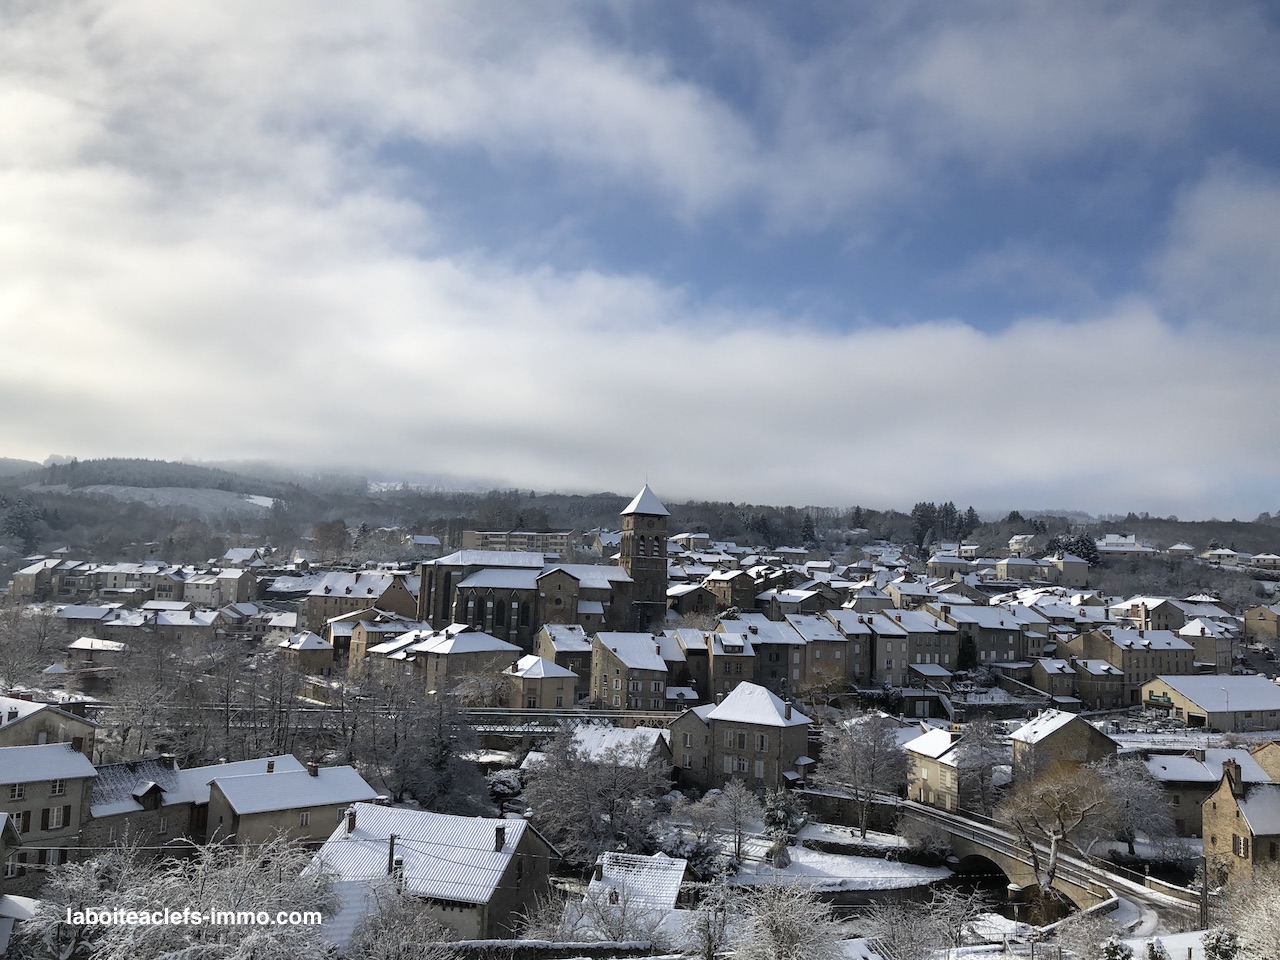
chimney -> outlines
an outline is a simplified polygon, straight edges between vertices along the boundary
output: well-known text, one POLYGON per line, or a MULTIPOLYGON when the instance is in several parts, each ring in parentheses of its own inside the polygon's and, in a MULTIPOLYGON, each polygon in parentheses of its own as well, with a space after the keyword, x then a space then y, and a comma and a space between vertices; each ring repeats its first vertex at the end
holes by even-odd
POLYGON ((593 880, 598 881, 603 881, 603 862, 597 861, 594 866, 593 875, 593 880))
POLYGON ((784 701, 784 720, 792 720, 792 704, 790 700, 784 701))
POLYGON ((12 707, 8 710, 6 718, 6 722, 12 722, 18 718, 18 710, 16 707, 12 707))
POLYGON ((267 760, 266 773, 274 773, 275 767, 275 760, 267 760))
POLYGON ((353 804, 346 809, 346 831, 348 835, 354 832, 356 821, 356 809, 353 804))
POLYGON ((506 841, 506 829, 504 824, 495 825, 495 844, 494 848, 495 852, 502 852, 506 841))
POLYGON ((1233 795, 1238 798, 1244 796, 1244 786, 1242 780, 1242 773, 1240 765, 1236 760, 1233 759, 1223 760, 1222 766, 1224 775, 1227 779, 1231 788, 1233 795))
POLYGON ((319 769, 317 762, 312 761, 307 764, 307 771, 311 777, 318 777, 319 769))
POLYGON ((510 669, 513 674, 518 673, 518 660, 513 660, 511 663, 510 669))

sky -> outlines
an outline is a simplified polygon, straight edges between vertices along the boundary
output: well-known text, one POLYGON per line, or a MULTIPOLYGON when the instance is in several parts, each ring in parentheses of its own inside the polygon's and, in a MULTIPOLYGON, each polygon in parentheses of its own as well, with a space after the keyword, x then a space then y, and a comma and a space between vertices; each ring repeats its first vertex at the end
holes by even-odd
POLYGON ((0 15, 0 455, 246 459, 349 469, 387 478, 424 474, 543 490, 632 493, 646 481, 664 498, 909 509, 919 499, 978 506, 1249 519, 1280 508, 1280 12, 1269 2, 704 2, 254 2, 174 4, 157 0, 8 0, 0 15))

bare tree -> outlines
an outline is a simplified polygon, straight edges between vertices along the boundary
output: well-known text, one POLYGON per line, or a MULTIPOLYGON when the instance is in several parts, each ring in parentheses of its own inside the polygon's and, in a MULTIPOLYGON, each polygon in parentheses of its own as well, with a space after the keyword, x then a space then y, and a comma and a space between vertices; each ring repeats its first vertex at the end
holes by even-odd
POLYGON ((799 884, 768 884, 754 887, 742 898, 744 916, 735 956, 739 960, 836 960, 843 956, 840 947, 842 932, 839 924, 832 919, 831 908, 814 897, 812 893, 799 884))
POLYGON ((1114 798, 1099 770, 1089 767, 1058 766, 1021 785, 1000 806, 999 817, 1020 839, 1029 856, 1042 890, 1048 892, 1056 875, 1063 848, 1083 853, 1088 843, 1115 828, 1114 798), (1042 854, 1041 847, 1047 847, 1047 852, 1042 854))
POLYGON ((590 864, 603 850, 643 850, 656 815, 656 802, 669 788, 668 770, 650 757, 648 745, 638 740, 590 754, 580 748, 568 731, 551 740, 542 758, 527 771, 525 795, 533 821, 569 859, 590 864))
POLYGON ((994 815, 996 806, 995 767, 1012 762, 1007 738, 1003 730, 991 716, 983 714, 966 724, 956 749, 958 785, 962 804, 990 817, 994 815))
POLYGON ((724 883, 713 883, 699 889, 700 897, 696 908, 688 913, 677 937, 675 945, 687 955, 703 960, 715 960, 731 943, 733 926, 737 920, 740 898, 730 886, 724 883))
POLYGON ((877 794, 895 794, 907 784, 910 767, 909 760, 897 740, 893 721, 878 714, 854 712, 835 722, 824 725, 822 732, 823 747, 822 762, 816 778, 821 782, 839 787, 851 793, 858 808, 860 836, 866 838, 869 807, 877 794))
POLYGON ((929 957, 941 947, 954 948, 961 946, 966 933, 987 907, 986 899, 980 892, 941 887, 933 889, 931 902, 923 908, 917 905, 891 904, 878 904, 863 911, 862 920, 867 936, 877 940, 888 947, 887 954, 904 958, 929 957))
POLYGON ((357 923, 344 955, 347 960, 446 960, 455 954, 449 942, 457 939, 456 932, 431 916, 420 901, 406 895, 392 882, 376 884, 372 890, 375 903, 375 910, 367 914, 357 923))
POLYGON ((647 942, 654 945, 663 945, 665 936, 661 929, 666 912, 644 903, 628 890, 623 889, 589 892, 581 898, 572 897, 559 890, 537 899, 534 905, 522 918, 522 936, 528 939, 538 939, 561 943, 588 942, 647 942))
POLYGON ((1094 910, 1074 914, 1057 925, 1052 942, 1071 955, 1089 960, 1102 955, 1104 943, 1119 934, 1119 927, 1107 914, 1094 910))
POLYGON ((1145 836, 1158 849, 1165 849, 1176 835, 1173 809, 1168 794, 1139 758, 1124 758, 1105 761, 1096 765, 1114 802, 1113 821, 1117 839, 1125 841, 1129 856, 1136 855, 1135 841, 1139 835, 1145 836))
POLYGON ((1227 893, 1228 909, 1232 925, 1241 942, 1244 956, 1271 959, 1280 958, 1280 867, 1269 865, 1264 867, 1256 866, 1252 878, 1232 884, 1227 893))
POLYGON ((738 861, 742 860, 743 844, 749 824, 760 822, 763 818, 763 808, 760 802, 741 779, 731 779, 716 798, 714 810, 717 825, 733 839, 734 858, 738 861))
POLYGON ((322 871, 308 870, 312 855, 298 843, 280 839, 261 845, 208 845, 197 847, 189 861, 145 864, 127 852, 54 868, 37 914, 20 928, 20 957, 56 960, 132 960, 139 957, 217 957, 232 960, 323 960, 328 954, 316 924, 225 924, 205 922, 106 925, 87 922, 83 909, 155 912, 160 909, 276 916, 281 911, 323 911, 332 906, 331 878, 322 871))

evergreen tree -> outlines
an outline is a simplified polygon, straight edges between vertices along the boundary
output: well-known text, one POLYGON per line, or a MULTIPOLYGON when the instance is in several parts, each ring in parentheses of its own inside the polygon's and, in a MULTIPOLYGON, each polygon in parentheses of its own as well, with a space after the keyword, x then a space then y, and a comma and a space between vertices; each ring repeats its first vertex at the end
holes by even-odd
POLYGON ((1240 955, 1241 945, 1238 936, 1232 931, 1220 927, 1207 931, 1202 938, 1206 960, 1235 960, 1240 955))

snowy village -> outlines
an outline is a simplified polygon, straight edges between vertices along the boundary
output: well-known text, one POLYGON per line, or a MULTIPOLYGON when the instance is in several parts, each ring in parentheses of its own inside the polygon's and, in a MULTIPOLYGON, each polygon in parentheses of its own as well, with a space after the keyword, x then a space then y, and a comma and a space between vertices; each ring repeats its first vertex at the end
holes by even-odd
POLYGON ((820 532, 806 514, 800 543, 770 548, 673 528, 669 507, 645 484, 606 530, 459 530, 453 552, 434 535, 323 524, 303 547, 236 546, 202 564, 168 564, 151 542, 140 560, 107 562, 63 549, 23 557, 9 582, 0 631, 0 948, 10 957, 604 958, 653 956, 889 960, 995 956, 1226 958, 1274 956, 1280 931, 1280 694, 1275 656, 1280 604, 1265 602, 1280 558, 1120 535, 1015 533, 1000 556, 985 555, 959 511, 918 504, 919 538, 872 540, 866 528, 820 532), (1094 584, 1153 555, 1261 597, 1246 609, 1212 593, 1110 595, 1094 584))

